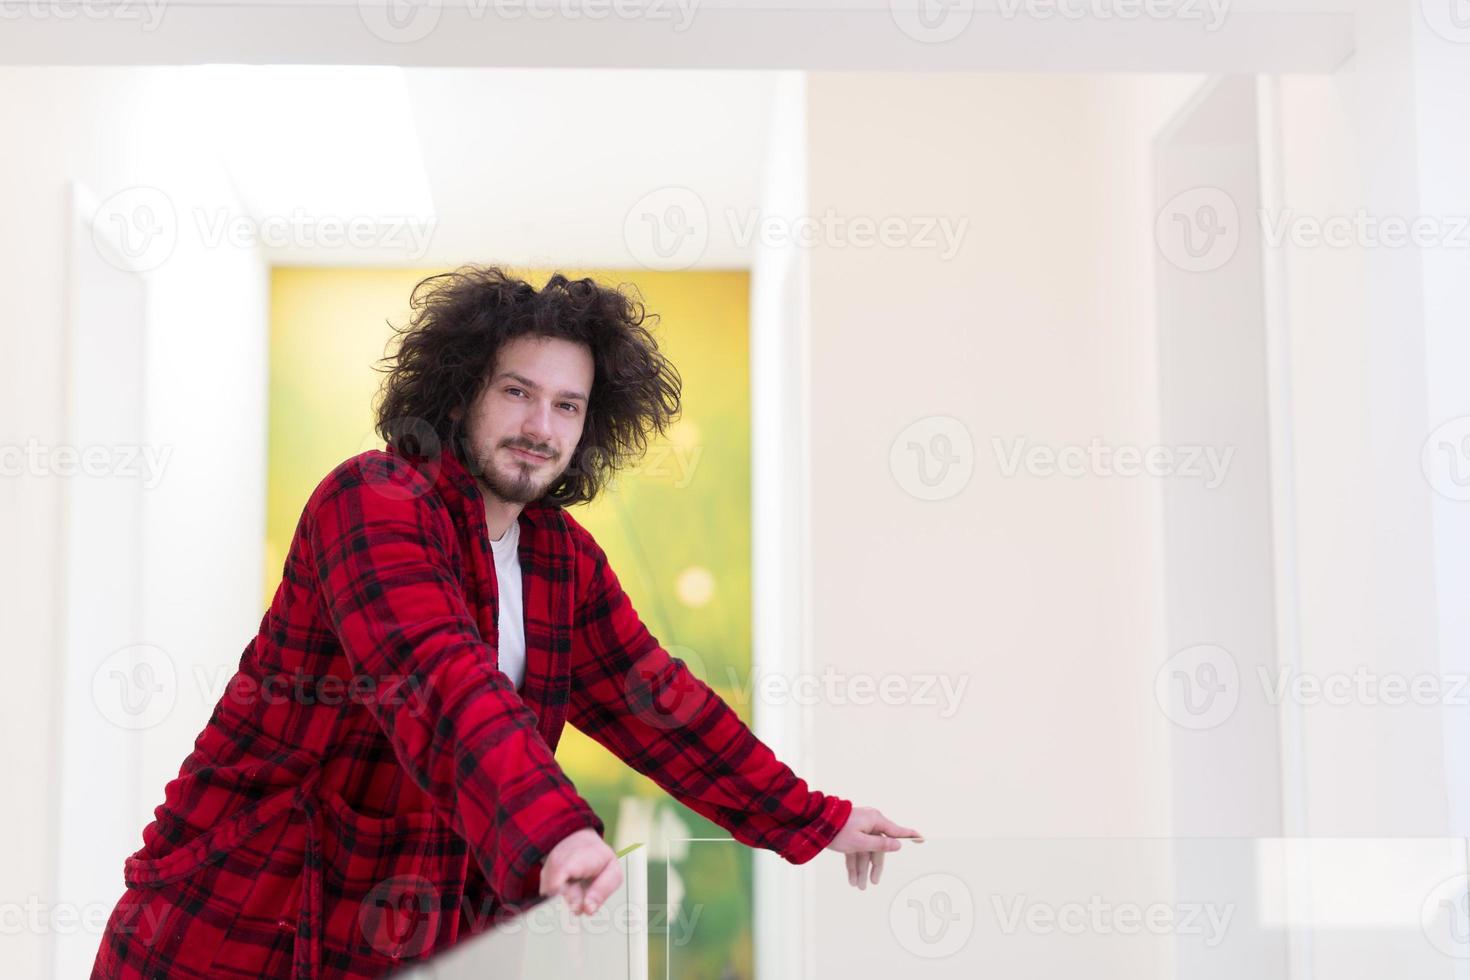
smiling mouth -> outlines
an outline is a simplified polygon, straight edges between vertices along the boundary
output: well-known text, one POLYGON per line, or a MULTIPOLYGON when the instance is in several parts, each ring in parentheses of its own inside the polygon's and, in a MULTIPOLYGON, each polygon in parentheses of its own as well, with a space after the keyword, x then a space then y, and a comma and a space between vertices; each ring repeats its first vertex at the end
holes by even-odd
POLYGON ((538 462, 543 462, 549 460, 550 456, 545 456, 526 450, 515 447, 507 447, 514 453, 526 459, 538 462))

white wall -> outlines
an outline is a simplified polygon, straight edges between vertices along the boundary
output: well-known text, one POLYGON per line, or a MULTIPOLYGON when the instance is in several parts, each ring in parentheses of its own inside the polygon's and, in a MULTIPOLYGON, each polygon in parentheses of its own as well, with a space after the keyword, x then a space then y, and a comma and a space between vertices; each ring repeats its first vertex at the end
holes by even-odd
POLYGON ((135 740, 140 767, 134 812, 98 814, 96 838, 56 840, 56 807, 66 806, 57 769, 61 730, 70 712, 102 710, 88 693, 60 690, 61 625, 66 602, 59 559, 64 481, 33 466, 0 481, 4 563, 0 567, 0 628, 7 685, 0 726, 5 784, 14 788, 0 825, 6 839, 30 844, 0 849, 0 903, 38 909, 42 927, 0 933, 0 962, 10 976, 75 975, 89 967, 100 936, 99 922, 122 892, 122 860, 141 843, 140 832, 215 701, 192 680, 196 665, 210 678, 234 663, 259 622, 264 528, 265 268, 254 248, 207 253, 191 232, 199 208, 236 207, 230 185, 176 102, 185 85, 174 69, 63 69, 0 69, 0 89, 46 95, 0 101, 0 128, 6 132, 0 198, 0 325, 6 352, 0 389, 0 445, 25 446, 32 439, 50 451, 66 440, 66 243, 72 179, 84 182, 100 201, 138 184, 159 188, 178 215, 181 232, 172 254, 148 275, 151 305, 144 372, 149 384, 144 413, 148 446, 170 453, 144 497, 143 636, 116 634, 114 648, 147 641, 167 651, 178 669, 172 707, 156 725, 140 732, 115 731, 119 740, 135 740), (110 884, 102 893, 51 893, 60 856, 88 853, 110 884), (106 844, 115 825, 129 842, 121 853, 106 844), (53 940, 62 957, 46 967, 53 940), (54 911, 62 925, 45 925, 54 911))
POLYGON ((1445 593, 1460 573, 1456 545, 1467 505, 1438 495, 1420 468, 1420 452, 1455 448, 1432 444, 1431 430, 1464 414, 1464 345, 1463 249, 1395 247, 1375 229, 1386 219, 1465 215, 1467 207, 1420 191, 1429 184, 1463 195, 1464 167, 1453 182, 1442 182, 1443 168, 1455 158, 1454 139, 1431 114, 1382 101, 1397 87, 1404 98, 1437 101, 1452 87, 1415 78, 1411 21, 1391 17, 1391 5, 1383 7, 1372 46, 1331 76, 1284 76, 1279 85, 1282 209, 1266 216, 1281 228, 1357 224, 1338 244, 1288 236, 1277 249, 1284 274, 1297 502, 1292 545, 1297 553, 1301 674, 1324 685, 1362 677, 1367 686, 1338 686, 1338 703, 1310 695, 1296 709, 1301 717, 1304 833, 1321 838, 1380 838, 1371 852, 1331 851, 1311 868, 1312 895, 1352 894, 1353 903, 1325 901, 1303 918, 1314 924, 1312 977, 1465 976, 1466 965, 1424 941, 1432 926, 1417 928, 1412 909, 1438 885, 1466 873, 1463 840, 1449 840, 1426 860, 1407 862, 1402 837, 1446 839, 1464 834, 1463 707, 1433 703, 1436 698, 1461 698, 1463 598, 1445 593), (1407 864, 1417 885, 1400 900, 1387 901, 1407 864), (1436 409, 1430 378, 1452 371, 1459 381, 1438 388, 1447 397, 1436 409), (1339 928, 1353 917, 1381 924, 1373 934, 1339 928), (1428 681, 1423 704, 1407 699, 1408 685, 1428 681), (1396 133, 1380 128, 1391 117, 1396 133))
MULTIPOLYGON (((1363 397, 1369 368, 1364 303, 1364 257, 1361 248, 1281 248, 1286 270, 1298 497, 1313 504, 1296 514, 1303 671, 1334 672, 1376 659, 1375 640, 1365 626, 1375 607, 1371 543, 1372 501, 1363 489, 1371 483, 1370 406, 1363 397)), ((1284 204, 1299 216, 1348 215, 1362 207, 1361 171, 1356 158, 1349 105, 1354 78, 1350 68, 1330 77, 1286 77, 1280 85, 1284 204)), ((1381 782, 1373 764, 1383 739, 1392 737, 1393 719, 1369 706, 1353 704, 1331 711, 1304 711, 1305 762, 1312 774, 1306 810, 1308 829, 1325 835, 1391 831, 1393 824, 1380 809, 1395 803, 1380 796, 1381 782)))
MULTIPOLYGON (((1148 141, 1190 82, 1059 77, 823 75, 810 77, 811 213, 846 217, 933 216, 971 222, 960 249, 946 260, 934 249, 825 243, 812 250, 812 552, 813 668, 872 676, 932 674, 967 686, 951 718, 939 704, 813 706, 812 781, 927 832, 930 842, 892 856, 878 893, 850 890, 839 856, 823 855, 815 863, 819 976, 879 976, 915 966, 885 935, 889 903, 927 863, 982 882, 1015 850, 983 838, 1156 835, 1169 832, 1163 718, 1154 703, 1152 680, 1162 646, 1157 585, 1157 489, 1139 477, 1006 474, 994 445, 1087 446, 1095 435, 1110 447, 1148 445, 1157 438, 1154 338, 1147 292, 1152 250, 1146 227, 1148 141), (928 499, 904 445, 889 459, 899 435, 929 447, 935 433, 949 436, 951 453, 974 461, 968 485, 943 499, 928 499)), ((1165 850, 1121 851, 1103 844, 1090 857, 1099 866, 1128 869, 1146 893, 1167 893, 1165 850)), ((1040 891, 1077 872, 1076 857, 1044 850, 1017 880, 1040 891)), ((1157 950, 1144 945, 1124 956, 1135 975, 1166 975, 1157 950)))

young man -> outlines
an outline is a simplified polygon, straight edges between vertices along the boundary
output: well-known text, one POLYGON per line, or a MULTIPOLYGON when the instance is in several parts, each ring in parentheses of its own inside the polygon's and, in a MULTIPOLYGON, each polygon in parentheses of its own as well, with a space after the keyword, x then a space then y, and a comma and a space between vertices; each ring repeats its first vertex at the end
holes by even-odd
POLYGON ((638 455, 679 413, 680 379, 643 325, 643 308, 616 290, 555 275, 540 292, 495 268, 469 266, 420 282, 379 403, 377 427, 388 447, 340 463, 313 491, 300 518, 277 593, 220 701, 125 867, 126 891, 107 923, 93 977, 372 977, 446 946, 543 896, 559 895, 579 913, 593 913, 621 883, 621 867, 602 837, 603 825, 552 756, 566 720, 748 846, 769 848, 798 865, 826 848, 846 854, 850 883, 878 882, 884 854, 918 833, 846 800, 812 790, 755 737, 730 708, 645 630, 598 543, 563 508, 592 499, 617 468, 638 455))

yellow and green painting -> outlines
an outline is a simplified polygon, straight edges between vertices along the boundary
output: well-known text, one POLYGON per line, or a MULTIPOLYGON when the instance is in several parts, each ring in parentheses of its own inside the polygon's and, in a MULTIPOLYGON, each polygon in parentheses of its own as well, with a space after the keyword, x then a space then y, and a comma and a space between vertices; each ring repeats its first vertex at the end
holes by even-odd
MULTIPOLYGON (((642 462, 620 476, 602 497, 571 512, 599 541, 646 626, 671 654, 683 658, 751 724, 750 705, 732 688, 732 680, 749 676, 751 647, 749 321, 749 273, 737 270, 662 272, 622 270, 517 268, 510 270, 538 287, 555 271, 612 285, 632 285, 658 320, 648 324, 683 378, 683 412, 666 438, 655 441, 642 462)), ((383 445, 373 431, 372 403, 383 375, 373 369, 391 348, 392 329, 408 322, 410 292, 417 282, 444 269, 275 267, 271 274, 266 603, 277 589, 287 548, 306 500, 321 478, 344 458, 383 445)), ((569 724, 556 751, 562 767, 606 823, 608 841, 617 849, 639 840, 649 844, 650 975, 715 980, 753 977, 751 851, 737 844, 680 845, 678 839, 729 838, 728 833, 677 802, 569 724)))

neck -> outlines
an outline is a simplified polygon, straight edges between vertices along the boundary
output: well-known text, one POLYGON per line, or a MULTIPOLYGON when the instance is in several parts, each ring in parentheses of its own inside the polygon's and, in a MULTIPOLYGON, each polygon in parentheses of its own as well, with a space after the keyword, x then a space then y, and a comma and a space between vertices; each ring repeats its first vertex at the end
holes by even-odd
POLYGON ((482 495, 484 499, 486 520, 489 537, 493 540, 499 540, 518 518, 524 505, 512 503, 502 500, 482 487, 482 495))

